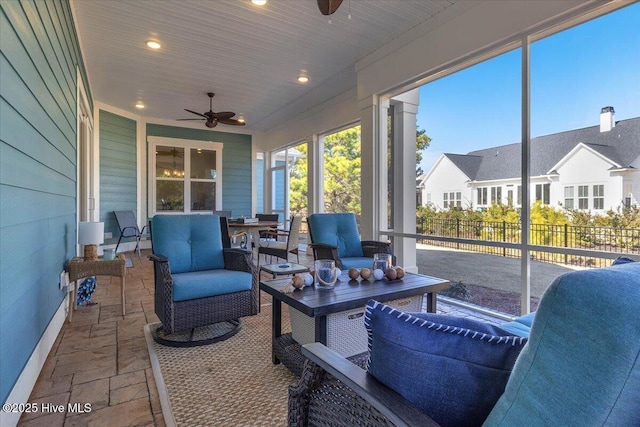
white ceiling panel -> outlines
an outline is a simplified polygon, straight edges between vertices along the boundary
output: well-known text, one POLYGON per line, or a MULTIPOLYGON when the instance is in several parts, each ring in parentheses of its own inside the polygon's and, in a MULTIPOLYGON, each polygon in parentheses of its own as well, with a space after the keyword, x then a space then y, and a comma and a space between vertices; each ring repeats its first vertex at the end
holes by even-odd
POLYGON ((94 99, 127 111, 136 112, 134 106, 139 99, 147 106, 142 115, 164 119, 191 118, 184 108, 204 112, 208 110, 207 91, 216 92, 213 104, 213 111, 233 111, 246 117, 248 130, 268 130, 287 117, 299 114, 355 85, 354 64, 360 59, 452 5, 457 0, 346 0, 331 18, 321 15, 315 0, 269 0, 266 6, 256 7, 248 0, 73 0, 72 4, 94 99), (144 46, 147 39, 157 39, 163 47, 155 52, 144 46), (307 85, 297 84, 296 76, 305 69, 311 79, 307 85))

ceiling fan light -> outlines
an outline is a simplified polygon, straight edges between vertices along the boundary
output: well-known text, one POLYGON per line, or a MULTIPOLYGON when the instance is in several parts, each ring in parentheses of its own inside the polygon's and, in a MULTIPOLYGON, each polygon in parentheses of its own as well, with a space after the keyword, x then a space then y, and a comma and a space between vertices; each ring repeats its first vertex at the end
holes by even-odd
POLYGON ((146 43, 147 47, 156 50, 161 48, 161 44, 157 41, 153 40, 147 40, 146 43))
POLYGON ((267 2, 267 0, 251 0, 252 3, 257 6, 264 6, 267 2))

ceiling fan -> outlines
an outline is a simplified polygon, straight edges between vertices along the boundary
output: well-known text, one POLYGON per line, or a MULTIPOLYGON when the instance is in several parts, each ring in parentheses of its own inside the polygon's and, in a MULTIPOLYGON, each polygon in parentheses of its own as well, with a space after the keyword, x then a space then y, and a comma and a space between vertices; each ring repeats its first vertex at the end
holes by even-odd
POLYGON ((334 13, 339 7, 341 4, 343 0, 317 0, 317 3, 320 10, 323 15, 330 15, 334 13))
POLYGON ((212 91, 207 93, 210 99, 210 110, 204 113, 200 113, 187 109, 184 110, 188 112, 203 117, 196 119, 176 119, 181 121, 196 120, 206 120, 205 124, 208 128, 212 128, 216 127, 218 123, 229 125, 244 126, 246 122, 231 118, 236 114, 233 112, 214 112, 212 109, 212 99, 215 94, 212 91))

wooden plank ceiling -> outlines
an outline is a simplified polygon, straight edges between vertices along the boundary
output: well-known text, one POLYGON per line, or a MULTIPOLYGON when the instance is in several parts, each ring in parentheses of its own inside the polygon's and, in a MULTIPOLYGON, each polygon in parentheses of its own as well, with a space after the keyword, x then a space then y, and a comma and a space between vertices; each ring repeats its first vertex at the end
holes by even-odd
MULTIPOLYGON (((264 7, 257 7, 248 0, 90 0, 73 0, 72 4, 94 99, 105 104, 152 118, 173 120, 192 117, 184 108, 202 112, 209 111, 209 102, 205 92, 216 92, 213 102, 213 111, 232 111, 245 116, 247 124, 246 130, 268 130, 289 117, 294 116, 356 85, 354 63, 454 4, 456 0, 346 0, 332 17, 321 16, 315 0, 269 0, 264 7), (144 46, 147 39, 156 39, 163 45, 157 52, 144 46), (311 80, 304 86, 296 82, 297 75, 304 70, 311 80), (147 106, 141 113, 133 107, 140 99, 147 106)), ((216 130, 230 130, 222 125, 216 130)))

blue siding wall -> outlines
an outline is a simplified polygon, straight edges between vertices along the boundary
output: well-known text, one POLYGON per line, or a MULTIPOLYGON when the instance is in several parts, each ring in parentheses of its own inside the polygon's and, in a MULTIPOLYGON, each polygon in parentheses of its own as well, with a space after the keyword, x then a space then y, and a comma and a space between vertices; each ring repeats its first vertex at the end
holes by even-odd
MULTIPOLYGON (((120 210, 133 210, 135 213, 137 208, 136 121, 119 116, 112 113, 100 110, 99 114, 100 128, 99 134, 100 146, 100 220, 105 222, 105 232, 112 232, 113 239, 105 240, 105 244, 117 243, 120 233, 113 211, 120 210)), ((123 239, 125 241, 134 239, 123 239)))
POLYGON ((76 67, 84 68, 68 1, 1 1, 0 6, 0 71, 0 285, 0 401, 5 402, 16 381, 64 297, 64 292, 59 289, 59 274, 63 269, 65 261, 75 255, 76 201, 76 67))
POLYGON ((175 127, 162 125, 147 124, 147 136, 154 136, 187 139, 217 142, 223 143, 223 165, 222 169, 223 177, 223 190, 222 210, 232 210, 233 216, 251 216, 252 195, 251 170, 252 155, 251 140, 251 135, 240 134, 175 127))

